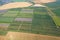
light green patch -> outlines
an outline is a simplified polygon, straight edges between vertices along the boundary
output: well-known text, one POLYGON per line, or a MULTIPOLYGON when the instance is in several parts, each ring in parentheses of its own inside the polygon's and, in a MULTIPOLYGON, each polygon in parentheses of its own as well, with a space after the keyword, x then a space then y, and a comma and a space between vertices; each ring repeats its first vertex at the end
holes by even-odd
POLYGON ((8 18, 10 17, 4 18, 6 17, 0 17, 0 23, 7 23, 12 22, 14 18, 8 18))
POLYGON ((24 22, 22 23, 28 24, 32 24, 32 22, 24 22))
POLYGON ((60 18, 56 16, 54 16, 53 19, 56 25, 59 26, 60 26, 60 18))
POLYGON ((18 12, 16 11, 9 11, 1 16, 6 17, 13 17, 17 16, 18 12))
POLYGON ((43 15, 47 15, 47 13, 45 12, 41 12, 38 14, 43 15))
POLYGON ((16 13, 7 13, 1 16, 5 17, 14 17, 18 14, 16 13))
POLYGON ((9 11, 6 13, 18 13, 20 11, 9 11))
POLYGON ((35 12, 35 14, 44 15, 49 15, 45 12, 35 12))
POLYGON ((32 18, 33 14, 31 13, 32 14, 28 13, 21 13, 16 17, 25 18, 32 18))

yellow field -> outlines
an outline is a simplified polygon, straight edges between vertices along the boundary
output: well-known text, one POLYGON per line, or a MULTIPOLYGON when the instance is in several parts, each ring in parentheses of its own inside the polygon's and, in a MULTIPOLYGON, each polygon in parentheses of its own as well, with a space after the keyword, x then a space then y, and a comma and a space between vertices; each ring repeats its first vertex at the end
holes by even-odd
POLYGON ((60 37, 50 36, 46 35, 34 34, 28 33, 16 32, 8 32, 8 34, 4 37, 5 36, 0 37, 0 40, 60 40, 60 37))

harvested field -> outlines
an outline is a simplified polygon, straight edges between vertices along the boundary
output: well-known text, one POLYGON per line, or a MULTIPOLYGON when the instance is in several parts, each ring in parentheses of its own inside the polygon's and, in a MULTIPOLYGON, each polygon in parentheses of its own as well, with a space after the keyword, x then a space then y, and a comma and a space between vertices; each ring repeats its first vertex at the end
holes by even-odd
POLYGON ((10 3, 0 6, 0 10, 8 9, 15 8, 19 8, 28 7, 32 5, 31 3, 25 2, 12 2, 14 3, 10 3))
POLYGON ((7 36, 0 36, 0 40, 7 40, 6 37, 7 36))
POLYGON ((7 37, 7 39, 14 40, 60 40, 60 37, 50 36, 37 34, 26 33, 18 32, 8 32, 7 37))
POLYGON ((16 18, 15 21, 32 21, 32 18, 16 18))

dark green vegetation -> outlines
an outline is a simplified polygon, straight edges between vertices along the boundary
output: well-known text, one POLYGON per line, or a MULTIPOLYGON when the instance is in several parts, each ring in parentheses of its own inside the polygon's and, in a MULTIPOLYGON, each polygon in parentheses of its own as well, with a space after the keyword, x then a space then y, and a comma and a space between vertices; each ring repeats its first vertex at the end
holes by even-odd
POLYGON ((6 35, 7 33, 8 32, 4 30, 0 30, 0 35, 6 35))
POLYGON ((60 31, 59 33, 60 29, 60 28, 58 29, 57 30, 56 25, 50 16, 48 15, 47 10, 46 10, 43 8, 41 8, 41 10, 38 8, 36 9, 35 10, 33 23, 32 21, 33 25, 32 29, 33 27, 32 31, 39 34, 44 34, 53 35, 60 36, 60 31), (44 12, 42 11, 45 10, 44 12), (39 9, 40 11, 38 11, 39 9))
POLYGON ((52 17, 57 27, 60 27, 60 0, 58 0, 55 2, 46 4, 46 7, 47 5, 50 9, 55 15, 56 16, 52 17))
MULTIPOLYGON (((44 34, 44 35, 53 35, 53 36, 60 36, 60 28, 55 28, 57 27, 55 23, 49 14, 48 14, 47 10, 45 8, 39 7, 37 9, 36 7, 32 8, 30 7, 30 8, 28 8, 28 9, 33 9, 34 12, 33 12, 33 14, 32 13, 21 13, 21 10, 20 9, 17 9, 15 10, 15 9, 10 9, 10 10, 8 10, 8 12, 4 12, 4 13, 0 14, 0 23, 10 23, 10 25, 8 26, 7 30, 3 32, 3 30, 2 31, 0 30, 0 35, 2 32, 5 34, 6 31, 27 32, 27 33, 44 34), (15 21, 15 18, 32 18, 32 22, 27 21, 25 22, 25 21, 22 22, 22 21, 15 21)), ((27 9, 27 8, 26 9, 27 9)))
POLYGON ((52 10, 56 15, 56 16, 60 16, 60 8, 56 8, 58 9, 52 10))
POLYGON ((58 20, 57 23, 60 28, 60 8, 56 8, 58 9, 52 10, 56 15, 58 20))
POLYGON ((56 2, 44 4, 47 6, 53 9, 54 8, 60 7, 60 0, 57 0, 56 2))
POLYGON ((30 28, 29 26, 31 26, 32 22, 30 22, 28 21, 26 22, 24 21, 23 23, 22 21, 15 21, 15 18, 32 18, 33 15, 33 12, 32 13, 21 13, 21 9, 18 8, 17 9, 10 9, 9 11, 6 12, 0 13, 0 23, 8 23, 9 24, 8 28, 6 30, 4 30, 6 26, 4 27, 3 25, 0 25, 0 28, 1 30, 0 30, 0 35, 5 35, 8 31, 17 31, 18 32, 18 31, 21 31, 21 30, 24 31, 24 30, 27 30, 27 31, 29 30, 28 28, 30 28), (22 30, 23 28, 25 28, 24 30, 22 30), (19 28, 22 27, 21 29, 19 28), (2 27, 3 26, 3 27, 2 27), (27 29, 26 28, 27 28, 27 29), (28 30, 27 29, 28 29, 28 30))

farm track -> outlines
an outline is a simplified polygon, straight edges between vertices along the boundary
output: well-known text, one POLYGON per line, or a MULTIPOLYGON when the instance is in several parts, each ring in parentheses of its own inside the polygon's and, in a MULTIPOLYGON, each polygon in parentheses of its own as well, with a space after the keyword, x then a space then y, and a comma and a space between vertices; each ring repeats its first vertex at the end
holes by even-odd
POLYGON ((18 28, 18 32, 22 26, 23 22, 22 22, 18 28))

